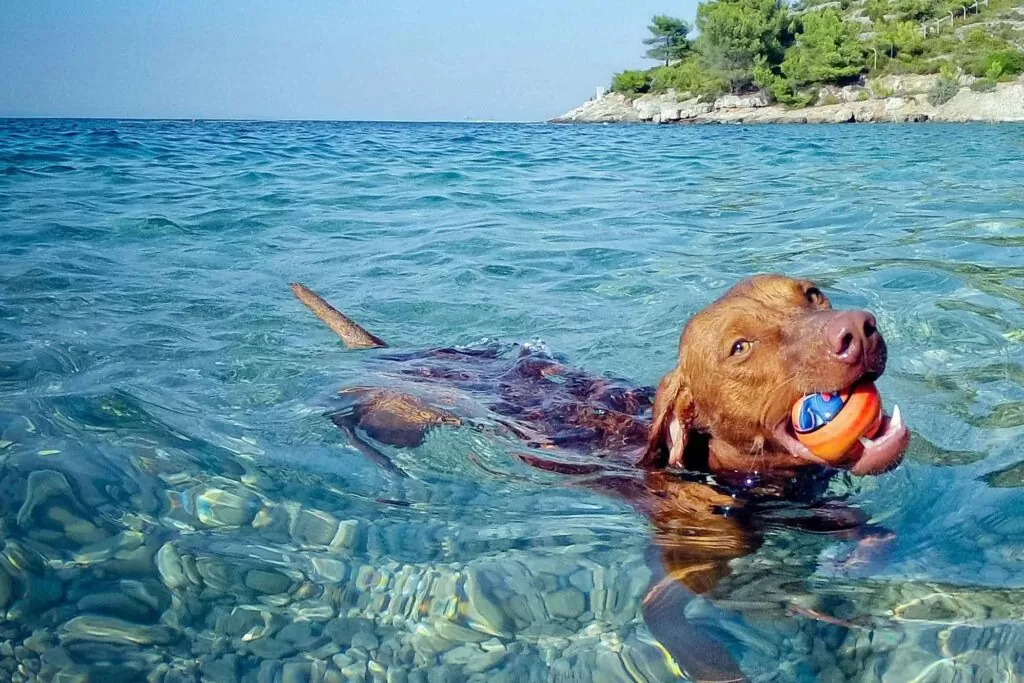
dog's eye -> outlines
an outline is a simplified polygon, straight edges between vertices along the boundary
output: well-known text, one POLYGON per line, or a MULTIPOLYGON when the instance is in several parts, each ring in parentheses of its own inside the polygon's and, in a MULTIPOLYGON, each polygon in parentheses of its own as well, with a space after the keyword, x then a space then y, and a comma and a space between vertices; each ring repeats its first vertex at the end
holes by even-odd
POLYGON ((805 295, 808 301, 813 304, 818 305, 824 302, 824 295, 817 287, 811 287, 806 290, 805 295))
POLYGON ((749 340, 741 339, 734 342, 731 348, 730 356, 736 356, 748 353, 752 347, 752 344, 749 340))

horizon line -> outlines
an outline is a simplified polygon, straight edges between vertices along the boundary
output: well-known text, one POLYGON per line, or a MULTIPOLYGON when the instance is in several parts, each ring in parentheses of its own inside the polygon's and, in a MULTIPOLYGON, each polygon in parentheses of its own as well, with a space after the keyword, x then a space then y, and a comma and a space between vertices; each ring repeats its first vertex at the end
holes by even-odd
POLYGON ((273 122, 292 123, 315 122, 344 123, 483 123, 508 124, 510 123, 527 124, 548 123, 548 119, 478 119, 474 118, 456 119, 343 119, 321 118, 272 118, 250 117, 161 117, 75 116, 31 115, 0 115, 0 120, 53 120, 82 121, 155 121, 178 122, 273 122))

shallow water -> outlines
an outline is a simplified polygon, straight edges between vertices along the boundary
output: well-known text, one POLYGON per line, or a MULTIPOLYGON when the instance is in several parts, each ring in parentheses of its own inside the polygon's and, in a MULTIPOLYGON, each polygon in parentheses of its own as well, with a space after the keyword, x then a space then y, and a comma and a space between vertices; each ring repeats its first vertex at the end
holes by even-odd
POLYGON ((681 323, 739 277, 768 270, 818 278, 837 304, 871 307, 890 345, 889 371, 879 384, 887 403, 899 402, 915 436, 904 466, 880 478, 839 478, 834 489, 893 535, 881 552, 858 564, 851 541, 776 528, 695 613, 757 680, 1006 680, 1024 666, 1024 130, 1018 126, 686 127, 406 124, 0 121, 0 678, 16 681, 665 680, 673 671, 637 611, 646 586, 647 521, 627 506, 515 464, 512 443, 467 428, 435 433, 418 451, 389 453, 413 476, 401 479, 366 460, 325 417, 340 386, 374 379, 373 353, 350 353, 291 296, 286 283, 301 280, 397 347, 537 340, 575 366, 651 385, 670 367, 681 323))

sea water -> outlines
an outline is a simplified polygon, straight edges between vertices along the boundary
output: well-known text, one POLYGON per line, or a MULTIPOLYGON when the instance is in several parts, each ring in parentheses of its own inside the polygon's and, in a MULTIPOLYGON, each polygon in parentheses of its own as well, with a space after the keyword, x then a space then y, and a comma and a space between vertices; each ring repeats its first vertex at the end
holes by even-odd
POLYGON ((326 417, 341 386, 380 381, 370 352, 350 352, 290 294, 287 283, 301 280, 396 348, 535 340, 574 366, 652 386, 671 367, 683 322, 741 277, 769 270, 816 279, 837 305, 870 308, 890 346, 889 370, 878 384, 888 406, 898 402, 914 436, 903 466, 879 478, 839 477, 832 493, 867 515, 886 540, 870 554, 847 538, 768 527, 763 545, 691 609, 756 680, 1003 680, 1024 665, 1024 128, 1018 126, 682 127, 355 123, 0 120, 0 679, 15 681, 256 681, 668 680, 675 672, 639 614, 648 579, 649 524, 625 503, 577 488, 517 463, 514 444, 469 428, 434 432, 419 450, 389 453, 410 475, 402 478, 366 459, 326 417))

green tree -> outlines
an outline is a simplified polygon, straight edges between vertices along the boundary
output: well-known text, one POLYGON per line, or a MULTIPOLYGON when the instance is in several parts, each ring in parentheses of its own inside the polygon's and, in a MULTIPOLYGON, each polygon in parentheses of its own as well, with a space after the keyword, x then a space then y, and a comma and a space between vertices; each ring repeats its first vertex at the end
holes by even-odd
POLYGON ((645 45, 651 46, 645 54, 646 57, 664 62, 665 66, 669 65, 671 61, 679 61, 685 58, 690 49, 690 43, 687 37, 691 30, 691 26, 685 21, 665 15, 657 15, 651 18, 651 24, 647 27, 652 36, 643 41, 645 45))
POLYGON ((913 55, 920 54, 924 48, 924 41, 918 23, 911 21, 885 23, 876 30, 876 45, 880 50, 884 51, 892 58, 900 54, 913 55))
POLYGON ((934 17, 937 9, 940 3, 933 0, 896 0, 895 5, 896 13, 901 20, 914 21, 920 21, 934 17))
POLYGON ((779 0, 710 0, 698 6, 696 24, 700 32, 696 47, 706 68, 728 83, 733 90, 749 85, 752 81, 755 64, 762 60, 772 67, 778 65, 782 58, 787 33, 788 19, 785 5, 779 0))
POLYGON ((800 90, 798 85, 792 80, 778 74, 768 66, 765 58, 758 58, 753 70, 753 83, 770 95, 773 100, 786 106, 797 108, 806 106, 814 102, 817 96, 816 91, 809 89, 800 90))
POLYGON ((865 71, 865 47, 860 40, 858 27, 845 19, 834 9, 830 8, 822 11, 805 13, 801 18, 802 28, 796 35, 795 44, 787 50, 780 69, 788 79, 798 86, 818 82, 837 82, 865 71))

